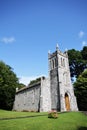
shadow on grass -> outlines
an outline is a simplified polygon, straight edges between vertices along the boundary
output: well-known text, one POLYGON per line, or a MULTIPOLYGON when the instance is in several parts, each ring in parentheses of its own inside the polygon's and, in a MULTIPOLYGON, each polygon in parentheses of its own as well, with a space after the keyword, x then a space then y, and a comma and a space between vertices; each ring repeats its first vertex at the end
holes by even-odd
POLYGON ((45 115, 34 115, 30 116, 18 117, 6 118, 0 118, 0 120, 6 120, 19 119, 27 118, 38 117, 43 116, 47 116, 47 114, 43 114, 45 115))
POLYGON ((87 130, 87 127, 80 127, 76 130, 87 130))

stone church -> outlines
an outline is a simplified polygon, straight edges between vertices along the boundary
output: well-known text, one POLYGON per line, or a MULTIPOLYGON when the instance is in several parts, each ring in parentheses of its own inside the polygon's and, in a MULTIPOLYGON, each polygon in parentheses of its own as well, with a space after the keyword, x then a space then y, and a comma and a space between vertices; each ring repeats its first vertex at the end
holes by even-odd
POLYGON ((43 112, 47 112, 51 110, 64 111, 77 111, 78 109, 76 99, 71 81, 70 74, 68 58, 67 52, 62 53, 57 46, 55 52, 51 54, 50 52, 48 53, 49 73, 49 74, 48 78, 43 77, 42 76, 38 82, 21 89, 16 91, 15 99, 14 103, 13 110, 22 111, 34 111, 43 112))

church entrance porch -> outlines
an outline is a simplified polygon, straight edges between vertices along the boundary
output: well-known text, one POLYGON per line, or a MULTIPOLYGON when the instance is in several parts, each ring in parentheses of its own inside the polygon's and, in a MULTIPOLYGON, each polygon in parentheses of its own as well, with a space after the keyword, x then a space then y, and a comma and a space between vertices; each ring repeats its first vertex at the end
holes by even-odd
POLYGON ((69 97, 67 93, 65 93, 65 105, 66 111, 69 111, 70 110, 70 106, 69 97))

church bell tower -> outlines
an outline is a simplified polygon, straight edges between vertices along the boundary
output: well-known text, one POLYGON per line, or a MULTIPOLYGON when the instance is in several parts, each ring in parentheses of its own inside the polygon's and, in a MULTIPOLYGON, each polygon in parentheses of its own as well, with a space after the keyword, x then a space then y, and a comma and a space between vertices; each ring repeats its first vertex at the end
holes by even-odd
POLYGON ((73 87, 71 82, 70 73, 69 67, 68 56, 67 52, 62 53, 59 49, 58 45, 56 46, 56 50, 55 52, 51 54, 49 51, 48 55, 49 65, 49 70, 50 84, 51 100, 51 108, 52 110, 63 111, 76 111, 78 110, 77 105, 76 99, 74 93, 73 87))

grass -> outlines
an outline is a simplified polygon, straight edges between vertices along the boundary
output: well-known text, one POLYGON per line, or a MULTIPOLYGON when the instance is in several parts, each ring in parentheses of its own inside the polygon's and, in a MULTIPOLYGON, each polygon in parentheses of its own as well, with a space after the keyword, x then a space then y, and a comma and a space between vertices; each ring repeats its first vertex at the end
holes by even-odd
POLYGON ((48 118, 47 113, 37 113, 21 112, 12 112, 8 111, 0 110, 0 118, 8 118, 15 117, 13 118, 18 117, 22 117, 26 116, 39 115, 43 114, 46 116, 39 116, 28 118, 15 119, 7 120, 0 120, 0 130, 87 130, 87 115, 86 117, 83 113, 79 112, 75 112, 61 113, 58 114, 59 117, 56 119, 52 119, 48 118))
POLYGON ((13 118, 20 117, 33 116, 42 115, 47 113, 43 113, 33 112, 22 112, 10 111, 0 110, 0 118, 13 118))

